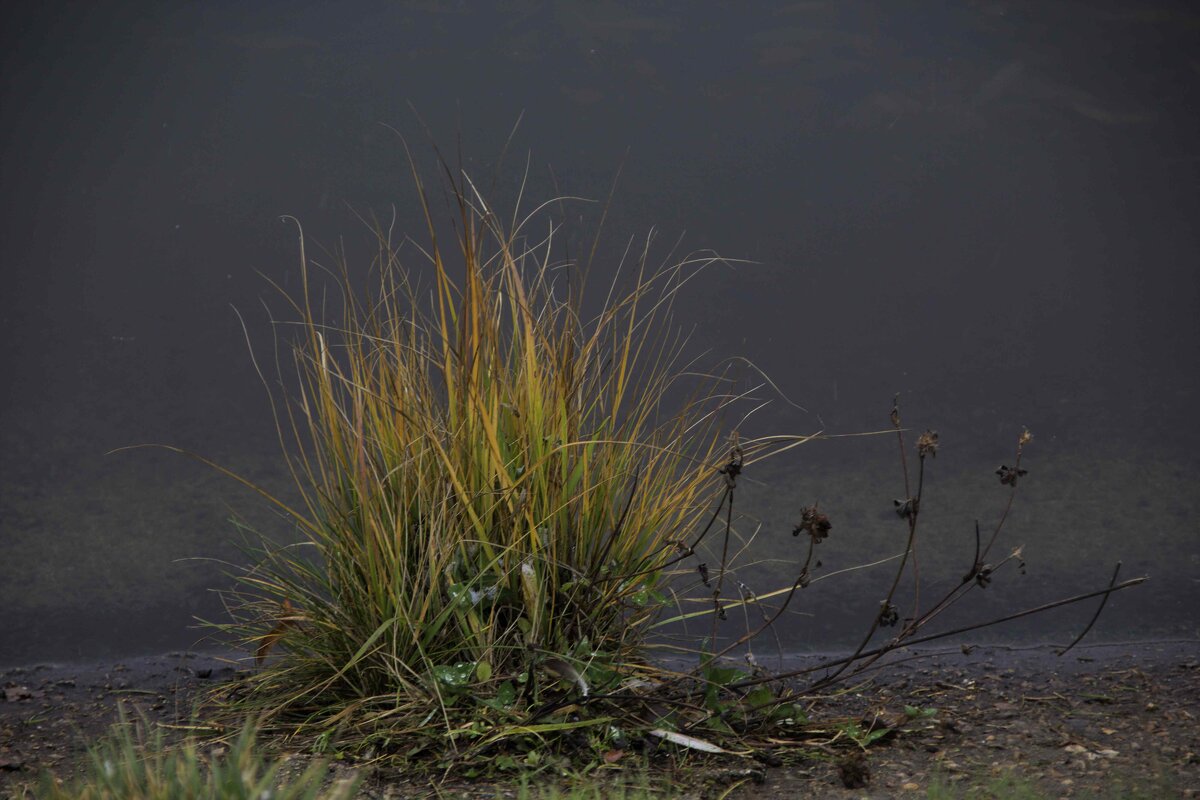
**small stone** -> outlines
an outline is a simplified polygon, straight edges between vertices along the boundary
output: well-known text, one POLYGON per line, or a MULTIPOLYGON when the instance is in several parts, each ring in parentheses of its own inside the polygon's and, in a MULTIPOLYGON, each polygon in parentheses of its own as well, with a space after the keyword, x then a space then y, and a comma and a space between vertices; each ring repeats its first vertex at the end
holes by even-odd
POLYGON ((839 776, 844 786, 849 789, 864 788, 870 782, 870 772, 865 755, 860 752, 852 752, 842 759, 838 765, 839 776))
POLYGON ((0 755, 0 771, 19 771, 23 769, 25 765, 25 761, 14 756, 0 755))

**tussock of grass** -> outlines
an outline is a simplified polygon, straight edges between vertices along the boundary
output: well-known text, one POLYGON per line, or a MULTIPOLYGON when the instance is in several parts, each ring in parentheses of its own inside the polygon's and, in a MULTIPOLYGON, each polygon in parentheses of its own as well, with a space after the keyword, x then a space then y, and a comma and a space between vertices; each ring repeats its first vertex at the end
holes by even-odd
MULTIPOLYGON (((303 503, 293 507, 272 496, 302 536, 298 546, 268 549, 232 603, 238 622, 223 627, 242 637, 265 661, 234 702, 325 743, 332 737, 394 749, 407 737, 424 734, 437 749, 480 748, 507 736, 542 737, 583 728, 604 731, 605 718, 532 722, 527 712, 569 691, 585 695, 608 691, 643 672, 643 635, 664 602, 670 568, 709 518, 727 484, 718 469, 728 454, 720 413, 733 400, 717 376, 690 376, 698 385, 686 392, 680 340, 668 326, 672 298, 689 277, 715 257, 705 254, 659 270, 650 268, 648 248, 628 257, 636 271, 632 291, 613 291, 598 317, 582 320, 580 267, 558 262, 557 226, 533 234, 538 215, 509 230, 463 185, 455 187, 455 245, 447 249, 418 177, 429 244, 397 243, 381 228, 368 292, 355 289, 361 278, 343 258, 316 275, 301 246, 302 292, 289 298, 296 321, 292 352, 298 389, 277 404, 280 434, 303 503), (333 312, 318 275, 340 295, 333 312), (672 412, 669 400, 690 395, 672 412)), ((741 443, 739 459, 788 446, 782 439, 741 443)))

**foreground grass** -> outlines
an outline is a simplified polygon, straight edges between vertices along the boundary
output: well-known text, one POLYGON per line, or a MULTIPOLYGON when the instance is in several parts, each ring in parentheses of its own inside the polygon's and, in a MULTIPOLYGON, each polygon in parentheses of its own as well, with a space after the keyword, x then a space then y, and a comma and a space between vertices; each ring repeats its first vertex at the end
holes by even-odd
MULTIPOLYGON (((651 766, 642 760, 619 771, 601 771, 570 776, 526 773, 475 781, 413 781, 411 776, 397 776, 398 783, 388 780, 385 773, 372 776, 370 767, 333 769, 311 755, 287 752, 283 739, 264 738, 255 724, 247 724, 224 739, 197 740, 193 735, 175 745, 165 741, 161 727, 148 735, 145 721, 123 721, 113 726, 110 735, 89 749, 80 777, 64 783, 47 774, 39 786, 12 790, 7 796, 13 800, 33 798, 97 800, 171 800, 186 798, 190 800, 347 800, 354 797, 462 797, 528 800, 669 800, 682 797, 724 797, 727 790, 734 797, 788 797, 797 789, 791 780, 775 786, 769 777, 766 786, 750 783, 746 776, 734 781, 716 765, 698 759, 688 771, 651 766)), ((925 790, 902 794, 937 800, 1050 800, 1069 787, 1083 800, 1147 800, 1181 795, 1176 777, 1164 768, 1148 768, 1144 776, 1118 772, 1104 777, 1101 789, 1095 789, 1097 776, 1075 776, 1066 771, 1057 778, 1039 773, 1037 781, 1015 766, 997 774, 994 768, 950 777, 935 773, 925 790), (1067 776, 1083 779, 1057 787, 1057 781, 1067 776)), ((811 788, 815 792, 831 789, 829 784, 818 780, 811 788)))
MULTIPOLYGON (((47 800, 350 800, 363 788, 362 772, 339 778, 324 762, 297 755, 277 756, 251 722, 226 741, 199 742, 192 736, 173 746, 165 741, 161 727, 148 734, 145 720, 131 722, 124 719, 112 727, 110 734, 89 748, 82 774, 74 780, 63 782, 46 773, 38 786, 14 789, 7 796, 19 800, 31 797, 47 800)), ((496 796, 528 800, 669 800, 678 794, 664 785, 656 787, 647 772, 637 776, 578 784, 567 787, 533 785, 528 777, 509 783, 496 782, 496 796)), ((473 796, 481 794, 476 786, 473 796)))
POLYGON ((284 778, 285 759, 272 759, 263 753, 255 726, 249 722, 227 743, 202 746, 191 738, 174 747, 166 746, 161 728, 149 734, 145 723, 124 721, 114 726, 111 735, 88 750, 88 768, 82 777, 63 784, 47 774, 34 796, 48 800, 260 800, 343 800, 355 796, 357 780, 331 781, 325 764, 313 762, 297 776, 284 778))

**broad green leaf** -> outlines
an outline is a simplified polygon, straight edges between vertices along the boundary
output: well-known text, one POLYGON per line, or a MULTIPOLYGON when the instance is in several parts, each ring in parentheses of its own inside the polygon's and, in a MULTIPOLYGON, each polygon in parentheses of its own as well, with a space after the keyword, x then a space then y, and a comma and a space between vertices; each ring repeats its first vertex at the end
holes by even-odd
POLYGON ((752 708, 758 708, 769 704, 774 698, 774 694, 769 687, 764 685, 758 687, 749 693, 745 698, 745 703, 752 708))
POLYGON ((773 721, 782 721, 789 720, 797 724, 802 724, 807 722, 807 715, 801 707, 793 703, 787 703, 776 707, 771 713, 769 718, 773 721))
POLYGON ((468 686, 476 670, 476 664, 472 662, 459 662, 453 665, 435 665, 432 670, 436 678, 447 687, 454 688, 462 688, 468 686))
POLYGON ((704 674, 705 680, 719 686, 726 686, 731 684, 748 678, 749 674, 741 670, 731 667, 709 667, 704 674))
POLYGON ((905 714, 911 719, 923 719, 930 718, 937 715, 938 710, 935 708, 922 708, 906 705, 904 707, 905 714))

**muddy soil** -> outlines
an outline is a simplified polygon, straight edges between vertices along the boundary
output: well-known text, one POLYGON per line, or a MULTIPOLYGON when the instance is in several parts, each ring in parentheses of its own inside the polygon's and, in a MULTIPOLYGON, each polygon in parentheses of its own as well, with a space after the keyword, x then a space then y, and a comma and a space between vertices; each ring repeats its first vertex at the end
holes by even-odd
POLYGON ((938 709, 935 715, 905 725, 906 730, 867 750, 859 776, 845 757, 767 772, 765 784, 740 796, 862 798, 925 797, 934 783, 944 789, 944 796, 974 796, 985 787, 1024 782, 1024 788, 1048 797, 1157 798, 1200 796, 1200 643, 1190 641, 1079 647, 1059 659, 1056 648, 979 647, 970 652, 952 651, 887 667, 876 673, 871 684, 837 699, 835 707, 824 703, 827 713, 860 713, 864 721, 910 709, 938 709), (849 789, 845 783, 864 783, 849 789))
MULTIPOLYGON (((739 797, 761 799, 803 797, 864 798, 972 796, 997 782, 1020 780, 1046 797, 1200 797, 1200 641, 1082 645, 1060 659, 1051 647, 1017 648, 998 646, 893 655, 891 664, 861 676, 852 690, 814 704, 813 719, 890 720, 894 730, 863 752, 852 746, 817 748, 803 758, 785 756, 777 767, 750 761, 667 769, 661 777, 675 782, 682 797, 739 797)), ((81 768, 88 743, 107 731, 121 703, 160 723, 186 723, 204 690, 236 675, 230 661, 212 654, 174 653, 169 655, 90 664, 47 664, 0 670, 0 794, 34 784, 45 768, 66 779, 81 768)), ((432 796, 426 782, 380 773, 365 782, 363 798, 432 796)), ((500 797, 511 792, 493 784, 458 783, 441 787, 441 796, 500 797)))
POLYGON ((43 770, 51 770, 60 778, 71 778, 86 761, 87 746, 105 734, 119 717, 118 707, 123 705, 130 718, 142 714, 151 722, 172 725, 189 723, 195 705, 206 689, 235 676, 235 669, 226 656, 178 652, 159 656, 90 663, 47 663, 0 670, 0 797, 10 788, 36 782, 43 770))

